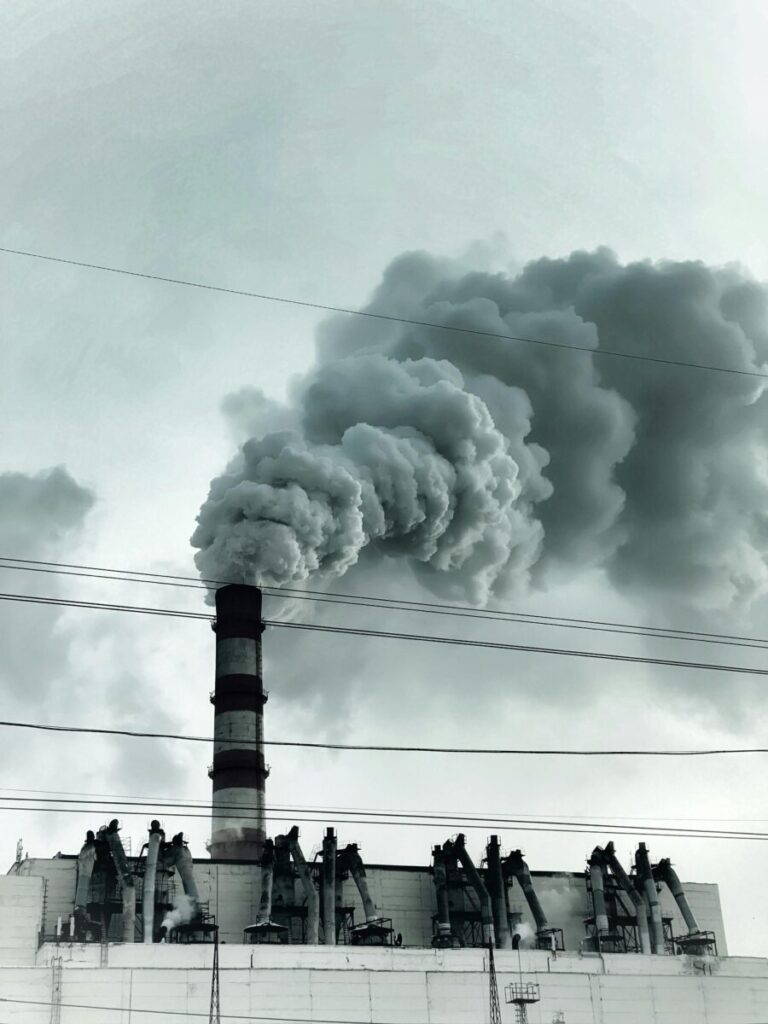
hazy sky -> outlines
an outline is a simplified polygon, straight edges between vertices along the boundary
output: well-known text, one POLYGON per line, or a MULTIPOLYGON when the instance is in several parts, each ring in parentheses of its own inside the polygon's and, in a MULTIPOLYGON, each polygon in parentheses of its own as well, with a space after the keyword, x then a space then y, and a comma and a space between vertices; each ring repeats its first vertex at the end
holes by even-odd
MULTIPOLYGON (((71 1, 6 4, 0 11, 1 246, 342 306, 365 304, 392 259, 419 249, 483 270, 517 270, 531 260, 609 245, 620 261, 672 259, 743 265, 760 281, 768 279, 768 85, 765 69, 768 21, 760 0, 676 2, 356 2, 96 3, 71 1)), ((1 255, 0 555, 192 574, 190 535, 209 484, 244 438, 242 418, 221 410, 225 396, 252 387, 280 402, 315 359, 316 312, 1 255)), ((764 745, 768 713, 759 679, 735 676, 375 641, 285 637, 267 634, 268 736, 435 744, 672 747, 764 745)), ((584 761, 302 754, 274 750, 267 796, 273 805, 436 810, 613 820, 708 819, 700 825, 768 831, 761 756, 677 761, 584 761)), ((205 623, 1 604, 0 671, 4 718, 210 733, 213 637, 205 623)), ((209 751, 202 745, 96 741, 2 730, 2 788, 207 800, 209 751)), ((671 856, 683 878, 720 882, 730 952, 766 955, 768 932, 749 880, 768 870, 765 843, 649 838, 653 857, 671 856)), ((546 613, 653 622, 674 620, 674 605, 617 589, 597 567, 508 605, 546 613)), ((201 609, 200 593, 4 571, 1 590, 201 609)), ((83 832, 112 815, 5 813, 0 855, 10 865, 19 835, 32 855, 79 848, 83 832)), ((501 830, 506 847, 523 846, 532 868, 580 870, 589 849, 612 836, 604 829, 583 837, 501 830)), ((349 826, 340 837, 361 842, 368 860, 423 863, 446 831, 349 826)), ((487 626, 472 632, 505 640, 648 653, 638 640, 487 626)), ((723 630, 765 636, 766 600, 722 610, 723 630)), ((390 565, 350 585, 392 595, 421 593, 390 565)), ((748 653, 657 644, 655 655, 750 662, 748 653)), ((756 404, 749 452, 762 482, 766 411, 756 404)), ((195 855, 204 855, 205 819, 165 819, 191 834, 195 855)), ((124 827, 139 846, 146 823, 139 816, 124 827)), ((320 824, 303 830, 308 850, 321 838, 320 824)), ((413 618, 392 616, 392 627, 422 628, 413 618)), ((617 837, 625 862, 637 839, 617 837)), ((430 630, 455 633, 456 622, 437 620, 430 630)), ((478 857, 486 830, 471 833, 478 857)))

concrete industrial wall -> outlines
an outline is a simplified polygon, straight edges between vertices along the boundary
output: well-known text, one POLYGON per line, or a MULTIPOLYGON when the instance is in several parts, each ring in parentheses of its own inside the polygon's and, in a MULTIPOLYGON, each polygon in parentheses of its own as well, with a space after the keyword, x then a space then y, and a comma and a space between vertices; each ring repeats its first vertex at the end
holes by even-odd
MULTIPOLYGON (((481 950, 418 950, 226 945, 221 948, 221 1019, 238 1014, 244 1019, 274 1018, 299 1022, 318 1020, 372 1024, 484 1024, 489 1021, 489 979, 486 954, 481 950)), ((768 1019, 768 961, 761 959, 696 960, 686 957, 557 954, 534 951, 496 953, 504 1024, 514 1021, 514 1008, 504 1003, 503 986, 519 978, 540 984, 541 1001, 529 1009, 530 1024, 549 1024, 559 1010, 568 1024, 764 1024, 768 1019)), ((209 1016, 212 946, 122 945, 108 947, 105 966, 100 966, 102 953, 98 946, 43 946, 35 967, 0 967, 0 1019, 23 1024, 150 1024, 165 1019, 155 1011, 173 1011, 177 1024, 198 1024, 209 1016), (55 959, 60 961, 60 1008, 58 1017, 50 1006, 55 988, 55 959)))
MULTIPOLYGON (((392 919, 395 931, 401 933, 406 946, 431 946, 432 917, 437 911, 432 877, 427 867, 373 866, 367 868, 370 891, 379 912, 392 919)), ((202 901, 207 901, 221 928, 222 941, 242 943, 243 928, 255 922, 260 893, 260 869, 251 863, 195 861, 195 873, 202 901)), ((552 926, 563 928, 566 949, 578 950, 585 935, 583 918, 592 915, 583 874, 533 872, 533 880, 543 907, 552 926)), ((18 868, 24 875, 45 877, 47 891, 44 935, 52 936, 58 916, 68 917, 72 910, 76 883, 76 859, 71 856, 48 859, 28 859, 18 868)), ((727 951, 717 886, 709 883, 683 883, 701 928, 715 932, 720 956, 727 951)), ((684 934, 686 930, 676 904, 666 887, 662 887, 660 898, 664 915, 672 917, 674 934, 684 934)), ((365 919, 359 895, 351 878, 343 883, 343 904, 355 908, 355 922, 360 923, 365 919)), ((515 885, 509 889, 510 910, 519 912, 522 919, 533 926, 533 921, 519 886, 515 885)), ((297 902, 303 901, 297 884, 297 902)))

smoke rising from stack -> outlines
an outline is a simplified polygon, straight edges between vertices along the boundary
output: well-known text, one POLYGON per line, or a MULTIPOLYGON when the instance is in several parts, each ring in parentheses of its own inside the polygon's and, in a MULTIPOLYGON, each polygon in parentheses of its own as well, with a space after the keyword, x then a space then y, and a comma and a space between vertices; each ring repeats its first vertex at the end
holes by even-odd
POLYGON ((181 893, 174 898, 172 910, 168 911, 162 920, 161 927, 169 931, 191 921, 195 915, 197 908, 194 900, 185 894, 181 893))
MULTIPOLYGON (((440 595, 477 602, 593 566, 603 568, 616 586, 632 594, 661 593, 707 610, 745 601, 768 590, 768 469, 763 380, 569 351, 570 344, 762 372, 768 351, 768 290, 736 268, 710 268, 696 262, 621 264, 607 249, 530 263, 517 275, 483 273, 421 253, 403 255, 390 265, 366 310, 436 323, 558 342, 557 349, 397 323, 336 316, 319 329, 318 364, 295 390, 293 405, 280 414, 299 428, 251 437, 222 475, 213 481, 192 539, 202 576, 278 586, 339 577, 361 559, 395 558, 407 563, 421 582, 440 595)), ((247 422, 248 397, 245 391, 233 403, 242 422, 247 422)))

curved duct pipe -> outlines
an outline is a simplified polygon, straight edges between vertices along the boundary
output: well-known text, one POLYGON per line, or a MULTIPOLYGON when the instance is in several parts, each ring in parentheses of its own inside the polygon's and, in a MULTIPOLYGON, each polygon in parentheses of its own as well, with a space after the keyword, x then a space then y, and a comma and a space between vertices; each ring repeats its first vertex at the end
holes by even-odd
POLYGON ((154 939, 154 926, 156 881, 157 867, 161 841, 164 835, 158 820, 153 820, 150 826, 145 869, 142 899, 143 933, 143 940, 145 944, 151 944, 154 939))
POLYGON ((610 932, 605 896, 604 875, 604 857, 602 848, 598 846, 594 850, 589 861, 589 867, 596 932, 598 936, 610 932))
POLYGON ((651 942, 648 924, 648 909, 643 895, 637 891, 616 855, 613 842, 609 842, 604 851, 607 862, 616 880, 632 901, 638 929, 641 953, 648 954, 652 952, 651 942))
POLYGON ((165 851, 164 856, 166 863, 175 866, 181 879, 184 892, 189 899, 194 902, 194 908, 196 913, 200 903, 199 893, 194 875, 193 858, 183 838, 183 833, 179 833, 173 836, 170 848, 165 851))
POLYGON ((336 945, 336 861, 337 841, 333 828, 327 828, 322 847, 322 887, 324 939, 326 945, 336 945))
POLYGON ((437 911, 437 938, 449 941, 452 933, 450 918, 447 871, 444 850, 437 844, 433 849, 433 874, 436 893, 437 911))
POLYGON ((662 915, 656 887, 645 842, 640 842, 636 852, 635 861, 638 876, 641 881, 650 912, 651 935, 653 946, 653 950, 657 955, 664 954, 665 950, 662 915))
POLYGON ((89 898, 90 885, 96 858, 95 837, 93 831, 87 831, 86 838, 77 859, 77 879, 74 910, 76 914, 86 915, 89 898))
POLYGON ((362 901, 367 923, 379 920, 380 916, 377 911, 369 890, 364 865, 359 853, 357 844, 348 844, 339 856, 339 867, 343 870, 349 870, 358 889, 362 901))
POLYGON ((452 845, 455 853, 463 867, 471 884, 477 894, 480 906, 484 945, 495 946, 496 942, 493 921, 493 910, 490 896, 477 870, 466 849, 464 834, 459 834, 452 845))
POLYGON ((130 943, 135 941, 136 894, 134 877, 127 860, 119 834, 119 824, 117 819, 113 819, 107 828, 100 831, 107 844, 120 881, 123 905, 123 942, 130 943))
POLYGON ((517 850, 509 854, 505 861, 508 870, 517 880, 523 891, 536 924, 537 933, 549 930, 549 925, 534 888, 528 866, 523 858, 521 850, 517 850))
POLYGON ((506 883, 502 870, 499 839, 497 835, 492 835, 486 847, 487 863, 486 881, 492 904, 494 925, 498 948, 504 949, 512 947, 507 910, 506 883))
POLYGON ((270 923, 271 919, 273 886, 274 880, 274 866, 275 858, 274 843, 270 838, 264 840, 260 865, 261 869, 261 894, 257 920, 257 925, 265 925, 270 923))
POLYGON ((697 934, 700 930, 696 919, 691 909, 678 876, 671 864, 670 858, 664 858, 658 863, 656 870, 660 878, 668 887, 676 901, 690 934, 697 934))
POLYGON ((299 830, 297 826, 293 826, 287 836, 290 852, 305 893, 307 902, 307 934, 306 939, 308 944, 319 944, 319 896, 302 851, 298 842, 299 830))

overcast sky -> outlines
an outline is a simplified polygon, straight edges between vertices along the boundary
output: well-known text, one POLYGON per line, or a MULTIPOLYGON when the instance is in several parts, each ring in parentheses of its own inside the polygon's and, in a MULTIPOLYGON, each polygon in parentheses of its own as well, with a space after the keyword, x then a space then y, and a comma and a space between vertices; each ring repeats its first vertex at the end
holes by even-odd
MULTIPOLYGON (((392 262, 413 249, 444 257, 451 268, 516 275, 530 261, 608 246, 620 267, 642 259, 739 265, 738 281, 768 279, 768 86, 765 69, 768 23, 761 0, 530 2, 330 2, 37 2, 0 9, 1 246, 334 305, 363 306, 392 262)), ((193 575, 191 535, 210 483, 250 433, 283 428, 284 407, 253 403, 252 388, 278 403, 299 402, 295 380, 313 370, 319 313, 1 254, 0 555, 193 575), (225 398, 249 388, 240 406, 225 398)), ((485 746, 687 747, 764 745, 768 706, 760 678, 372 640, 271 633, 265 639, 268 737, 485 746)), ((768 831, 763 757, 589 761, 309 754, 273 750, 267 799, 274 805, 432 810, 657 822, 768 831)), ((680 378, 630 379, 600 378, 628 402, 627 425, 655 421, 654 390, 678 410, 657 442, 660 461, 680 436, 677 466, 684 466, 701 422, 729 431, 727 445, 707 440, 707 470, 733 483, 726 524, 739 519, 737 598, 690 582, 656 590, 659 524, 638 514, 631 524, 636 567, 645 542, 647 577, 592 556, 579 571, 550 571, 545 587, 519 588, 493 605, 551 614, 687 625, 765 637, 764 509, 767 417, 757 384, 744 417, 716 419, 734 392, 680 378)), ((2 718, 210 734, 213 636, 205 623, 7 604, 0 606, 2 718)), ((208 799, 210 751, 200 744, 94 740, 2 730, 2 789, 208 799)), ((730 952, 766 955, 768 930, 751 882, 768 870, 765 843, 647 838, 653 857, 671 856, 683 879, 720 882, 730 952)), ((3 571, 1 590, 202 610, 203 593, 3 571)), ((473 637, 760 665, 756 653, 556 631, 485 626, 473 637)), ((1 813, 0 857, 10 865, 19 835, 32 856, 78 849, 84 832, 112 815, 1 813)), ((611 830, 576 837, 501 829, 507 848, 523 847, 531 868, 582 870, 585 854, 611 830)), ((447 831, 341 827, 371 861, 423 863, 447 831)), ((431 598, 414 577, 389 562, 363 568, 349 582, 364 592, 431 598)), ((323 326, 324 349, 362 344, 353 324, 323 326)), ((392 616, 392 627, 456 633, 456 621, 392 616)), ((166 819, 167 829, 184 827, 200 857, 208 834, 204 818, 166 819)), ((534 433, 557 421, 558 405, 533 408, 534 433)), ((125 819, 136 848, 143 840, 144 816, 125 819)), ((302 831, 308 851, 321 839, 320 824, 302 831)), ((625 863, 639 836, 616 838, 625 863)), ((355 623, 381 626, 380 614, 358 612, 355 623)), ((470 834, 478 858, 485 829, 470 834)), ((714 520, 714 547, 728 533, 714 520)), ((698 336, 685 334, 695 362, 698 336)))

